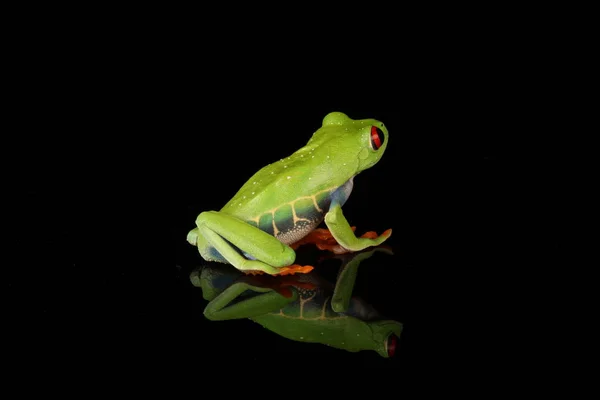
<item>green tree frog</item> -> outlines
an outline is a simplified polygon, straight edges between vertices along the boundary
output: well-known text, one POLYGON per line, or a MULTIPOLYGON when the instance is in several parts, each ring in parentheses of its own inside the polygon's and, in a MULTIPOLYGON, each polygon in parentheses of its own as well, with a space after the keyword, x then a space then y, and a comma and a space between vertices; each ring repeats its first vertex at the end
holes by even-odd
POLYGON ((246 273, 266 273, 272 275, 282 275, 310 272, 314 267, 294 264, 296 258, 295 247, 309 238, 319 238, 322 242, 335 241, 335 245, 325 245, 329 249, 338 253, 359 251, 382 243, 391 236, 391 228, 379 235, 372 231, 357 237, 341 210, 352 190, 354 177, 361 172, 375 165, 381 158, 388 144, 388 131, 382 122, 374 119, 353 120, 341 112, 331 112, 324 117, 322 125, 312 136, 306 145, 287 157, 267 165, 254 174, 219 211, 205 211, 200 213, 195 221, 196 227, 187 234, 187 241, 198 248, 200 254, 205 260, 227 263, 246 273), (317 228, 324 221, 328 229, 317 228))
POLYGON ((280 336, 296 341, 307 343, 318 343, 352 352, 372 349, 385 358, 393 356, 403 329, 403 323, 388 318, 363 299, 353 294, 359 265, 376 252, 392 255, 392 250, 384 245, 357 252, 333 255, 342 263, 334 284, 316 273, 295 275, 275 278, 267 275, 259 276, 248 276, 228 265, 216 263, 208 263, 190 272, 190 279, 193 285, 202 289, 204 299, 209 301, 204 310, 204 316, 211 321, 221 321, 248 318, 280 336))

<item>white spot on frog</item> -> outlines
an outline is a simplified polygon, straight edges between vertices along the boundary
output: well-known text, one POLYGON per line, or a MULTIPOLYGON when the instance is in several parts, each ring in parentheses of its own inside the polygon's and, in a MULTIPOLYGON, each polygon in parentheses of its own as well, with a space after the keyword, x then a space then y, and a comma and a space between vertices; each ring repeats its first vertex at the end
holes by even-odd
POLYGON ((287 176, 287 179, 291 179, 291 176, 287 176))

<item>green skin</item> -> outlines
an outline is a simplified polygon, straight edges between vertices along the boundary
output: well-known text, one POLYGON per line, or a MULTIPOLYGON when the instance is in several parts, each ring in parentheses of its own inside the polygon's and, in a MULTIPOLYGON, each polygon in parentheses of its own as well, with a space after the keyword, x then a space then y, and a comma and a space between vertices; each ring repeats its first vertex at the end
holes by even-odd
POLYGON ((387 359, 390 355, 389 340, 393 334, 397 340, 400 336, 404 326, 399 322, 383 318, 369 305, 362 300, 352 295, 358 268, 361 262, 370 257, 376 252, 391 254, 391 250, 382 245, 368 250, 336 256, 342 263, 335 286, 321 278, 317 273, 301 274, 287 278, 289 292, 282 294, 282 290, 277 290, 282 277, 274 278, 267 275, 257 277, 245 275, 241 272, 227 265, 212 263, 191 272, 190 279, 194 286, 202 288, 204 298, 209 302, 204 311, 205 318, 215 321, 248 318, 258 323, 267 329, 289 339, 302 342, 319 343, 352 352, 371 349, 387 359))
POLYGON ((324 117, 321 128, 316 131, 306 145, 289 156, 266 166, 253 175, 220 211, 207 211, 200 213, 196 220, 196 227, 187 234, 187 241, 197 247, 204 260, 228 263, 243 271, 260 271, 273 275, 279 274, 281 268, 294 264, 296 257, 295 251, 289 246, 306 236, 323 221, 338 244, 348 251, 358 251, 383 243, 391 234, 391 229, 376 238, 356 237, 341 210, 352 190, 354 177, 359 173, 375 165, 383 155, 388 143, 388 131, 382 122, 372 119, 354 120, 339 112, 331 112, 324 117), (376 128, 380 140, 373 143, 372 132, 376 128))

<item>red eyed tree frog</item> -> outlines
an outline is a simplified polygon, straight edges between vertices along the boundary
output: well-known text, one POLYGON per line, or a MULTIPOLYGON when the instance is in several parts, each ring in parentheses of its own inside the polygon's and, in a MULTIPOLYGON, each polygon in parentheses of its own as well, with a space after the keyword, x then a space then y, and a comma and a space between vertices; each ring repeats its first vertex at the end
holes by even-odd
POLYGON ((335 285, 315 273, 280 277, 245 275, 231 266, 217 263, 209 263, 191 272, 190 279, 193 285, 202 289, 204 299, 210 301, 204 310, 204 316, 211 321, 219 321, 248 318, 275 333, 291 340, 308 343, 318 343, 352 352, 364 350, 373 350, 383 357, 388 358, 394 355, 404 324, 383 316, 369 304, 362 299, 352 294, 354 287, 358 268, 361 262, 369 258, 376 252, 392 254, 392 250, 384 246, 379 246, 364 251, 333 255, 342 262, 335 285))
POLYGON ((357 237, 341 211, 352 190, 354 176, 374 165, 381 159, 388 144, 388 131, 382 122, 374 119, 353 120, 342 112, 331 112, 324 117, 322 125, 312 136, 306 145, 289 156, 264 167, 254 174, 219 211, 204 211, 197 216, 195 228, 188 233, 187 241, 198 248, 200 254, 205 260, 228 263, 246 273, 266 273, 272 275, 282 275, 310 272, 314 267, 294 264, 296 258, 295 249, 297 245, 308 238, 316 238, 322 241, 335 241, 335 245, 324 245, 329 249, 337 253, 360 251, 371 246, 378 246, 391 236, 391 228, 379 235, 372 231, 357 237), (324 221, 328 229, 315 230, 324 221))

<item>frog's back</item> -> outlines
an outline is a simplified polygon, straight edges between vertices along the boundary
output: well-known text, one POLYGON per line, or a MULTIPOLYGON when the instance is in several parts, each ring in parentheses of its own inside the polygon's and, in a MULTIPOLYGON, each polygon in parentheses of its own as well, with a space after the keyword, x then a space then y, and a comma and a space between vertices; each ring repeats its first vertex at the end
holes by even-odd
POLYGON ((252 318, 256 322, 273 332, 281 336, 292 340, 310 343, 319 343, 350 351, 359 351, 362 347, 353 341, 348 332, 362 332, 365 325, 358 318, 333 311, 331 307, 331 298, 332 292, 328 290, 324 291, 319 289, 315 290, 297 288, 300 293, 299 299, 280 310, 252 318))

